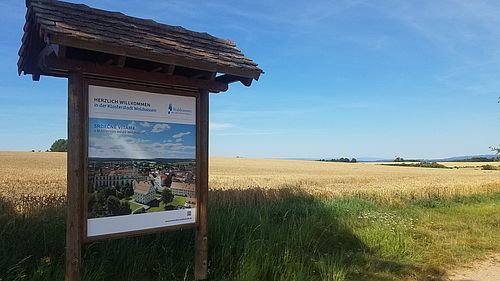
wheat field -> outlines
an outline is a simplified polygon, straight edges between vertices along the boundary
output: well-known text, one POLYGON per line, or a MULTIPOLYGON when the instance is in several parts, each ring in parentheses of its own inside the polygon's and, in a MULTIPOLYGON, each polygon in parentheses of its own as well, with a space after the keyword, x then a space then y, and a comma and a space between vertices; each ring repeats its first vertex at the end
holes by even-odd
MULTIPOLYGON (((230 158, 212 157, 210 161, 210 187, 212 191, 232 189, 280 189, 284 188, 324 197, 360 195, 385 202, 396 203, 402 200, 438 197, 449 198, 455 196, 490 193, 500 190, 500 170, 481 170, 481 166, 486 163, 464 162, 456 162, 440 163, 450 167, 460 167, 451 169, 387 166, 382 163, 342 163, 311 161, 260 159, 230 158)), ((492 164, 500 167, 499 161, 492 164)))
MULTIPOLYGON (((436 197, 448 198, 456 196, 487 193, 500 191, 500 170, 480 170, 485 163, 457 162, 441 163, 450 167, 459 167, 451 169, 385 166, 380 163, 335 163, 310 161, 213 157, 210 160, 210 200, 238 201, 253 198, 261 201, 263 194, 277 194, 275 193, 263 193, 262 190, 280 190, 279 196, 298 192, 315 196, 329 197, 342 196, 363 196, 389 203, 396 203, 406 200, 436 197)), ((17 211, 22 212, 48 205, 64 204, 66 188, 66 153, 0 152, 0 194, 3 202, 11 203, 17 211)), ((500 167, 498 161, 492 164, 500 167)))

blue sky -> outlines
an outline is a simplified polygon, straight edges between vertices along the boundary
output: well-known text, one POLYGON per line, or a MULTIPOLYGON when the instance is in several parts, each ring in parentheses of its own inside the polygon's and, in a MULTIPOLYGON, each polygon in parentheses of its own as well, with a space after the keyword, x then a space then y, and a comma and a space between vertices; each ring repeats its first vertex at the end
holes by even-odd
POLYGON ((195 159, 196 132, 196 125, 179 124, 158 122, 136 121, 107 119, 99 118, 90 118, 89 123, 89 157, 104 158, 126 158, 139 159, 170 158, 195 159))
MULTIPOLYGON (((500 1, 238 1, 143 1, 80 0, 88 5, 181 26, 235 41, 242 51, 257 62, 266 73, 249 88, 231 84, 229 92, 210 96, 210 120, 211 126, 210 155, 256 157, 384 157, 426 158, 489 153, 488 146, 500 144, 500 106, 497 102, 500 92, 500 1)), ((42 77, 41 82, 33 82, 30 77, 17 77, 16 63, 25 11, 24 1, 4 0, 0 4, 0 96, 2 129, 0 133, 0 150, 18 150, 47 149, 54 139, 66 137, 67 84, 65 79, 42 77)))

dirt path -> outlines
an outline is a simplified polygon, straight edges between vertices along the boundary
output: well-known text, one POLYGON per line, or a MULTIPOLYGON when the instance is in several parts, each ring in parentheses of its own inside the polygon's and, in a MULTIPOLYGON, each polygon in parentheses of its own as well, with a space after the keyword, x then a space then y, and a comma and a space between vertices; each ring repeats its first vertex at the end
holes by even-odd
POLYGON ((455 269, 450 272, 450 281, 500 281, 500 254, 495 254, 482 261, 474 263, 466 267, 458 268, 455 269))

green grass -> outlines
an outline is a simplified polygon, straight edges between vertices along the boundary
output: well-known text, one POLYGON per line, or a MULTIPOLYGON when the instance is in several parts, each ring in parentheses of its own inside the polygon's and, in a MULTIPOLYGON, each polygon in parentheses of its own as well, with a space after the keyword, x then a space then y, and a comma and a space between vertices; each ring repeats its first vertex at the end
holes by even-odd
POLYGON ((134 202, 128 201, 130 205, 131 210, 133 211, 137 209, 142 207, 142 206, 134 202))
MULTIPOLYGON (((176 206, 183 206, 187 199, 186 197, 178 196, 174 196, 174 198, 172 202, 167 205, 176 206)), ((145 212, 153 212, 164 211, 165 209, 165 204, 162 202, 161 201, 158 207, 152 207, 145 212)))
POLYGON ((131 211, 133 212, 138 209, 141 208, 142 208, 142 206, 134 202, 128 201, 129 202, 131 211))
MULTIPOLYGON (((209 201, 209 274, 212 280, 382 280, 423 279, 444 280, 444 270, 451 265, 464 263, 482 256, 487 252, 500 250, 500 193, 487 196, 472 196, 450 200, 434 199, 414 201, 401 206, 388 206, 360 198, 334 199, 324 200, 303 195, 276 201, 261 201, 255 198, 239 203, 218 202, 209 201)), ((194 231, 190 230, 92 243, 83 247, 83 280, 192 280, 193 250, 194 231)), ((64 236, 64 211, 50 208, 32 216, 20 216, 8 211, 0 213, 0 280, 63 280, 64 236)), ((279 198, 279 194, 264 194, 279 191, 261 191, 266 198, 279 198)))
POLYGON ((151 207, 145 212, 152 212, 165 211, 164 206, 165 208, 165 204, 162 202, 160 202, 158 207, 151 207))
POLYGON ((174 196, 173 202, 169 203, 169 205, 176 206, 184 206, 185 202, 187 201, 187 197, 179 196, 174 196))

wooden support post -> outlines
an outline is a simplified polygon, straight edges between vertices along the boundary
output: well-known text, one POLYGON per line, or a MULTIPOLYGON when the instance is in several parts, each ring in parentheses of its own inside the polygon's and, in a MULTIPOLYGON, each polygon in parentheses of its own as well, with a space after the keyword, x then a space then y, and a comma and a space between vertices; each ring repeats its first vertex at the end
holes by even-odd
POLYGON ((85 124, 84 119, 85 103, 82 74, 74 72, 69 74, 68 85, 68 139, 67 146, 68 150, 67 157, 67 196, 66 239, 65 274, 65 281, 80 281, 80 272, 81 254, 83 217, 82 214, 82 202, 84 187, 84 174, 85 152, 84 148, 85 124))
POLYGON ((208 148, 209 116, 208 112, 209 108, 209 92, 205 90, 201 90, 200 95, 198 99, 196 116, 197 120, 197 140, 198 144, 196 153, 198 162, 197 169, 198 192, 197 197, 197 214, 198 226, 196 231, 195 244, 195 264, 194 271, 196 280, 207 280, 208 262, 208 219, 207 215, 208 183, 208 148))

